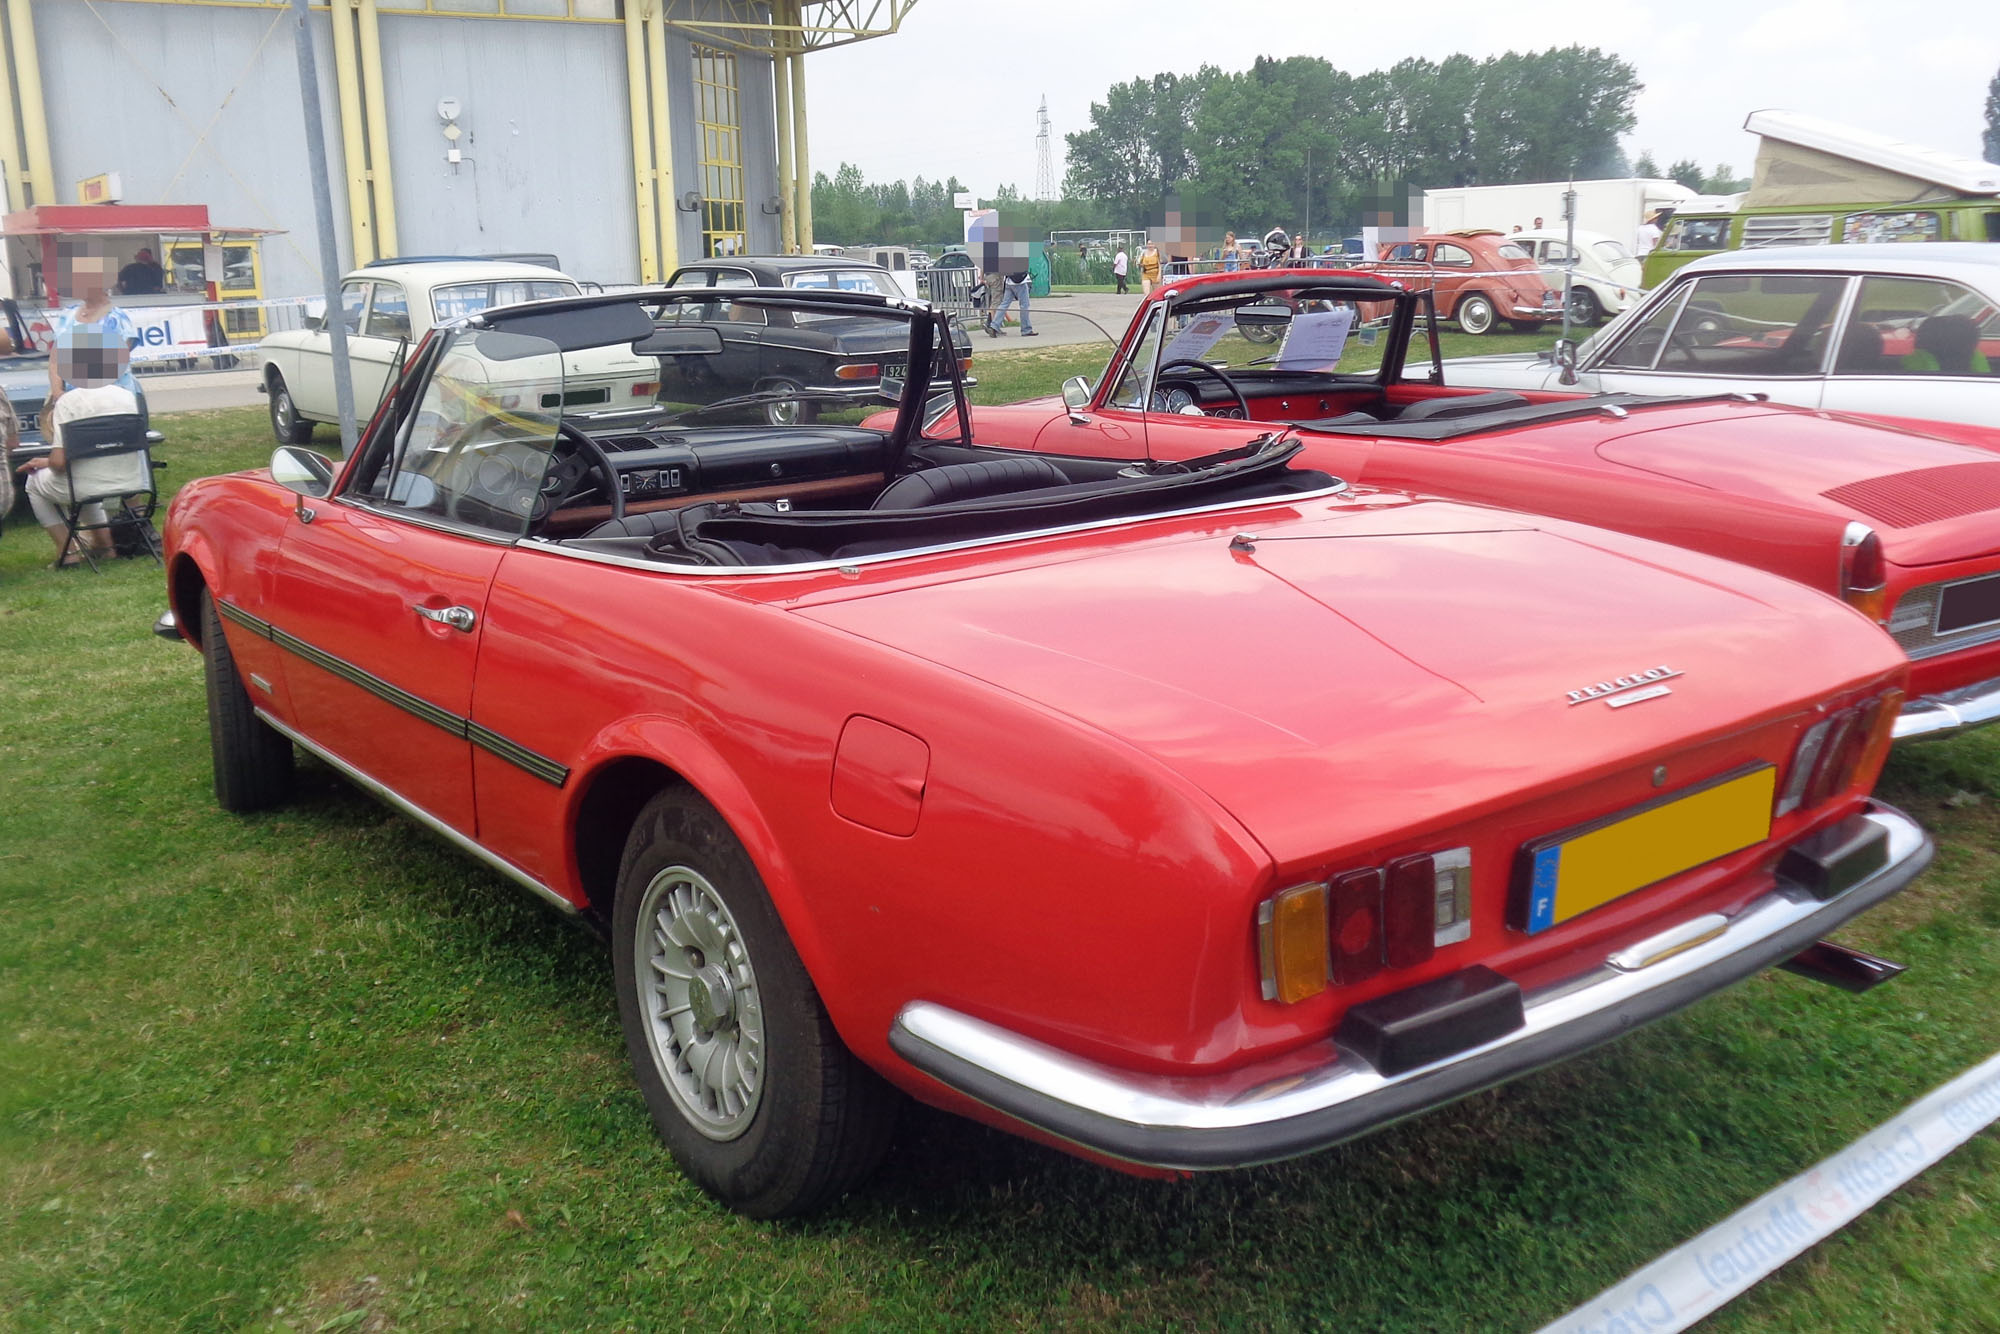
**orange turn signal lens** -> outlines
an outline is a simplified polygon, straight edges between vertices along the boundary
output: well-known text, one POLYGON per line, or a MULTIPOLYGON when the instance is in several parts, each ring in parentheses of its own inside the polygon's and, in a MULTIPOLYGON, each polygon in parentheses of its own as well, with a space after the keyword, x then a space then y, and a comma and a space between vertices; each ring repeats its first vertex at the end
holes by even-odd
POLYGON ((1331 969, 1328 894, 1325 884, 1306 884, 1287 889, 1259 906, 1258 921, 1264 998, 1288 1004, 1303 1000, 1327 988, 1331 969))
POLYGON ((836 367, 834 371, 836 378, 851 381, 875 379, 880 378, 882 372, 879 363, 857 363, 836 367))
POLYGON ((1884 760, 1894 738, 1894 724, 1906 696, 1902 689, 1891 689, 1870 704, 1866 720, 1870 727, 1864 750, 1849 777, 1851 782, 1854 777, 1876 773, 1884 760))

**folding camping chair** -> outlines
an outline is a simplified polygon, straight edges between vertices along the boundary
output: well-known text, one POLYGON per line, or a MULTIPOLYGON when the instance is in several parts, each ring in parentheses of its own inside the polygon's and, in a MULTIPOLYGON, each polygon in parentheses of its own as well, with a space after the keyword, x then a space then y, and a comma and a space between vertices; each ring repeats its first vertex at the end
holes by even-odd
POLYGON ((67 561, 73 551, 83 556, 95 572, 97 551, 82 539, 85 533, 109 531, 116 549, 135 553, 141 549, 161 563, 160 541, 152 521, 157 503, 154 463, 150 449, 163 438, 150 428, 143 412, 77 418, 63 424, 60 431, 68 493, 60 503, 67 531, 58 561, 67 561), (94 504, 105 506, 103 522, 84 523, 84 511, 94 504))

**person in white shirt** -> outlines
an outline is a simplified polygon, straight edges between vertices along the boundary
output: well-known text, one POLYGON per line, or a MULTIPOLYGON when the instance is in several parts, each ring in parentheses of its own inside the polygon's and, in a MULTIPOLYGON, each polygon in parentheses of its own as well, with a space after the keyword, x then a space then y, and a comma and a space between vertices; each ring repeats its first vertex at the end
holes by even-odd
POLYGON ((1658 246, 1663 234, 1661 223, 1666 211, 1660 210, 1644 218, 1635 231, 1635 253, 1642 257, 1648 254, 1658 246))
MULTIPOLYGON (((48 457, 29 459, 20 469, 34 514, 56 546, 61 567, 81 563, 82 552, 68 550, 68 529, 61 512, 70 495, 71 471, 66 465, 63 436, 66 425, 84 418, 140 413, 137 396, 117 382, 125 373, 130 351, 121 337, 80 333, 73 345, 57 347, 52 354, 53 370, 68 386, 44 420, 52 447, 48 457)), ((74 479, 78 492, 114 493, 123 490, 140 490, 151 484, 144 455, 133 453, 83 461, 74 466, 74 479)), ((102 527, 77 536, 95 554, 110 554, 110 532, 102 527)), ((103 525, 107 520, 101 502, 83 506, 80 518, 84 525, 103 525)))
POLYGON ((1126 248, 1120 243, 1113 260, 1112 271, 1116 284, 1117 294, 1125 294, 1128 290, 1127 280, 1129 264, 1126 248))

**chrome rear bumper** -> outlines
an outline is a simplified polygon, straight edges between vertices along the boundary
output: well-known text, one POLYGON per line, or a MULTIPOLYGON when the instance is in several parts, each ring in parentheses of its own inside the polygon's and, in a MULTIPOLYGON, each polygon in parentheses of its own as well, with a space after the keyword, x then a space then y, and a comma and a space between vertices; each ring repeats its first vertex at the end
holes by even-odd
POLYGON ((2000 678, 1993 678, 1973 685, 1912 700, 1905 704, 1894 725, 1893 737, 1896 741, 1945 738, 2000 720, 2000 678))
POLYGON ((1218 1075, 1181 1077, 1138 1074, 1082 1059, 937 1004, 915 1001, 900 1012, 889 1035, 893 1049, 912 1065, 967 1096, 1081 1147, 1131 1163, 1182 1170, 1220 1169, 1278 1160, 1332 1145, 1581 1052, 1790 958, 1868 907, 1901 889, 1929 864, 1934 847, 1921 828, 1898 811, 1875 803, 1863 816, 1887 834, 1887 859, 1877 871, 1825 901, 1786 879, 1737 914, 1677 924, 1640 943, 1588 962, 1579 972, 1523 995, 1524 1023, 1504 1036, 1392 1077, 1329 1041, 1254 1067, 1218 1075))

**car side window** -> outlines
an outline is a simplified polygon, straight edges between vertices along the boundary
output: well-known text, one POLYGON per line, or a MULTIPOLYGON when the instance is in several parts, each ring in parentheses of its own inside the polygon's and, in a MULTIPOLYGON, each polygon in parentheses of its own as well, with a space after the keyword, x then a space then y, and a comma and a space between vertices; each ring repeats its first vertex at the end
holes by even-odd
POLYGON ((1473 257, 1469 251, 1459 246, 1440 242, 1433 249, 1432 262, 1437 265, 1470 268, 1473 264, 1473 257))
POLYGON ((366 306, 370 284, 365 281, 351 281, 344 284, 341 290, 341 317, 349 334, 356 335, 360 333, 363 314, 366 306))
POLYGON ((560 422, 564 367, 558 347, 546 340, 496 330, 455 329, 433 361, 430 376, 415 410, 393 435, 386 432, 358 467, 356 491, 375 507, 510 540, 524 536, 534 520, 560 422))
POLYGON ((1938 376, 1991 375, 2000 360, 2000 315, 1994 303, 1961 285, 1941 280, 1879 276, 1864 279, 1841 339, 1834 369, 1836 375, 1893 375, 1938 376))
POLYGON ((1599 363, 1602 368, 1636 370, 1652 370, 1692 284, 1683 284, 1679 290, 1657 304, 1627 332, 1625 336, 1599 363))
POLYGON ((1132 354, 1120 370, 1110 396, 1105 400, 1107 406, 1143 410, 1149 401, 1151 379, 1159 350, 1163 317, 1162 309, 1155 307, 1141 336, 1134 345, 1132 354))
POLYGON ((1815 375, 1823 368, 1832 320, 1849 281, 1845 276, 1781 274, 1710 275, 1695 282, 1686 305, 1667 338, 1655 367, 1660 370, 1715 375, 1744 375, 1760 377, 1815 375))
POLYGON ((1423 262, 1427 259, 1428 247, 1422 243, 1398 243, 1390 249, 1388 259, 1394 261, 1423 262))
POLYGON ((367 336, 391 339, 406 339, 410 337, 411 329, 407 300, 403 288, 398 284, 379 281, 375 283, 373 299, 368 313, 365 330, 367 336))
POLYGON ((709 270, 689 269, 676 272, 668 285, 673 288, 700 287, 711 285, 712 274, 709 270))

